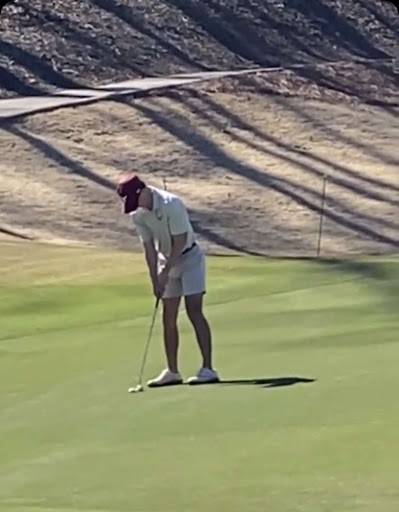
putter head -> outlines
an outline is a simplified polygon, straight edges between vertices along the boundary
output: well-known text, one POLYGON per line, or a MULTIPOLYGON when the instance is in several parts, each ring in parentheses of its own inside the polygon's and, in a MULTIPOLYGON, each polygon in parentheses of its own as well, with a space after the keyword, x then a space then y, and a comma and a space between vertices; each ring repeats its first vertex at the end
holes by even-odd
POLYGON ((134 393, 143 392, 144 390, 144 389, 142 385, 138 385, 135 387, 129 388, 129 393, 134 393))
MULTIPOLYGON (((152 332, 156 318, 156 315, 161 298, 157 298, 155 306, 155 309, 153 317, 149 335, 143 360, 141 368, 138 379, 140 383, 142 380, 144 367, 146 359, 152 332)), ((136 393, 143 392, 144 390, 143 386, 139 383, 137 386, 129 388, 128 391, 130 393, 136 393)))

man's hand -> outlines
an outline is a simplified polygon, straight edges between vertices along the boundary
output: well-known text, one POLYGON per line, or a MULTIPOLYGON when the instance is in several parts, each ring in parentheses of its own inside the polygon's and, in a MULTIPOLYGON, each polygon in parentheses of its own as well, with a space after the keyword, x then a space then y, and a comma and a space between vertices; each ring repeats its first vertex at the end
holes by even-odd
POLYGON ((156 293, 158 293, 157 297, 161 299, 165 291, 169 277, 169 272, 166 268, 162 270, 158 276, 157 282, 156 285, 156 293))
POLYGON ((169 272, 165 269, 161 272, 160 272, 152 282, 153 286, 153 292, 155 297, 159 299, 163 297, 169 277, 169 272))
POLYGON ((156 282, 153 282, 153 291, 154 295, 157 299, 161 299, 164 293, 164 289, 163 291, 159 286, 158 281, 154 281, 156 282))

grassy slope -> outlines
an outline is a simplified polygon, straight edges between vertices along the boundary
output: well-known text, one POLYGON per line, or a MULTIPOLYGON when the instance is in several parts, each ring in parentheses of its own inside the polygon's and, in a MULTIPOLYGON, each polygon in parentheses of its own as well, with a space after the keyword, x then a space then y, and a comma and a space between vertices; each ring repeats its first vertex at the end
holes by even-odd
MULTIPOLYGON (((193 389, 186 387, 131 396, 126 392, 138 365, 148 327, 152 303, 141 259, 130 255, 36 246, 29 247, 29 261, 22 245, 7 244, 1 247, 0 435, 4 441, 0 449, 0 510, 9 512, 102 511, 208 510, 213 511, 331 511, 394 512, 397 507, 397 429, 399 418, 396 405, 397 374, 398 286, 399 268, 396 260, 384 263, 357 262, 315 264, 308 262, 282 262, 237 258, 213 259, 210 264, 208 311, 215 332, 216 362, 224 379, 299 377, 317 379, 312 383, 281 387, 239 384, 193 389)), ((187 321, 183 315, 182 369, 185 376, 195 371, 198 360, 187 321)), ((163 363, 158 325, 146 373, 150 377, 163 363)))

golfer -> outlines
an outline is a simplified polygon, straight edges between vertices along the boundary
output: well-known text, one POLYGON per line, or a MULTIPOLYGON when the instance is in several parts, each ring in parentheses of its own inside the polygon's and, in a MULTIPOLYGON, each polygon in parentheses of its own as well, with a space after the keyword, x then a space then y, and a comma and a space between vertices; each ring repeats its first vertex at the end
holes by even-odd
POLYGON ((121 179, 116 189, 124 204, 124 213, 132 216, 134 225, 142 243, 155 296, 163 301, 163 328, 167 367, 159 376, 147 383, 148 387, 157 387, 183 383, 178 366, 179 334, 177 324, 179 308, 183 296, 187 313, 195 332, 202 357, 202 366, 196 376, 189 379, 187 383, 196 384, 218 382, 220 378, 212 366, 212 347, 211 330, 203 312, 203 297, 206 292, 205 279, 205 256, 197 242, 185 205, 179 197, 166 191, 147 185, 135 173, 121 179))

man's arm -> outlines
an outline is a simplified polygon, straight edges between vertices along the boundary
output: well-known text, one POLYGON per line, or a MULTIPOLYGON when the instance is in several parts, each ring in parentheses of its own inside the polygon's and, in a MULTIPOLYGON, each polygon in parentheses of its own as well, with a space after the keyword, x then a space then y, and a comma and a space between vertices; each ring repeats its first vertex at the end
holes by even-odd
POLYGON ((172 240, 172 250, 167 262, 165 269, 165 273, 169 273, 170 269, 177 263, 185 247, 187 239, 190 223, 186 207, 180 200, 175 200, 169 207, 168 215, 169 227, 172 240))
POLYGON ((157 253, 152 235, 150 231, 146 225, 141 222, 138 218, 134 217, 133 221, 145 251, 145 257, 147 264, 151 280, 155 288, 157 281, 157 266, 158 258, 157 253))
POLYGON ((150 240, 143 243, 145 251, 145 256, 147 264, 149 271, 150 277, 154 286, 157 282, 157 278, 158 274, 157 267, 158 259, 156 250, 155 245, 153 239, 150 240))
POLYGON ((169 273, 171 269, 178 261, 185 247, 186 242, 187 238, 187 232, 177 235, 172 235, 172 250, 165 267, 165 273, 169 273))

